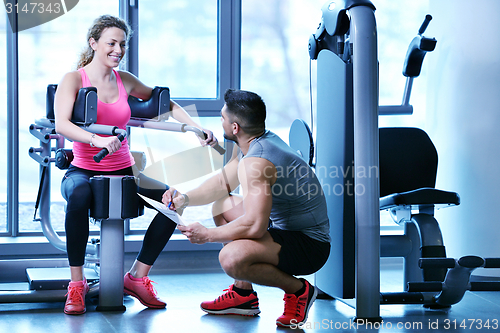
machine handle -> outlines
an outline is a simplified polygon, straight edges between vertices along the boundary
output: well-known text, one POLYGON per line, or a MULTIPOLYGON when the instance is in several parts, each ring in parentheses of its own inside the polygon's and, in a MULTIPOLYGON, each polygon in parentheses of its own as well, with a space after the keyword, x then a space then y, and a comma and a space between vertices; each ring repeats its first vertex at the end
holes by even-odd
POLYGON ((213 147, 220 155, 226 154, 224 153, 226 152, 225 149, 218 144, 217 145, 213 147))
POLYGON ((403 75, 409 78, 418 77, 420 74, 423 61, 426 53, 434 50, 437 42, 435 38, 427 38, 421 35, 426 29, 428 25, 432 18, 432 15, 427 15, 422 25, 419 30, 419 34, 414 38, 410 44, 405 58, 405 62, 403 68, 403 75))
MULTIPOLYGON (((93 157, 94 161, 98 163, 105 157, 109 154, 109 151, 106 149, 108 148, 102 148, 100 152, 98 153, 93 157)), ((124 140, 125 136, 125 135, 122 131, 117 137, 120 141, 121 142, 124 140)))
MULTIPOLYGON (((188 125, 184 126, 183 126, 182 130, 183 132, 190 131, 194 132, 199 137, 202 139, 206 140, 208 136, 207 135, 207 134, 198 128, 191 126, 186 126, 188 125)), ((218 144, 217 145, 213 147, 220 155, 222 155, 226 152, 225 149, 218 144)))
MULTIPOLYGON (((213 149, 215 149, 220 155, 224 155, 226 151, 225 150, 225 149, 218 144, 214 146, 213 149)), ((204 138, 207 139, 208 135, 204 132, 203 131, 204 138)))
POLYGON ((432 19, 432 16, 428 14, 427 14, 419 30, 419 35, 422 35, 425 31, 429 24, 432 19))
POLYGON ((455 259, 451 258, 420 258, 418 262, 419 267, 422 268, 453 268, 457 265, 455 259))
POLYGON ((484 267, 487 268, 500 268, 500 258, 485 258, 484 260, 485 262, 484 267))

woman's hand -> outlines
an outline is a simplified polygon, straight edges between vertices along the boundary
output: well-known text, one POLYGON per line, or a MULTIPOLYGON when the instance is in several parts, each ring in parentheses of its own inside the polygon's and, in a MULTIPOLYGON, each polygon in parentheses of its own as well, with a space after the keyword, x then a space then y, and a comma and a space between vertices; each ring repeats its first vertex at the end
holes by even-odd
POLYGON ((111 155, 115 152, 120 149, 122 143, 121 142, 116 136, 103 137, 96 135, 92 138, 92 144, 96 147, 101 148, 105 148, 109 151, 109 155, 111 155))

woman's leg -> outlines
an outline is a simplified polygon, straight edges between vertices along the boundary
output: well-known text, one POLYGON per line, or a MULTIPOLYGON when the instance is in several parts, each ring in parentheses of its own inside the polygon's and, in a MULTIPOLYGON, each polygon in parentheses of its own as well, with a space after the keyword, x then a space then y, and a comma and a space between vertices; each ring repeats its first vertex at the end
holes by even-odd
MULTIPOLYGON (((137 278, 141 278, 148 275, 149 271, 175 230, 176 224, 164 215, 158 212, 150 224, 145 234, 142 246, 137 258, 129 272, 133 276, 137 278)), ((143 195, 160 202, 164 193, 169 187, 162 183, 146 176, 142 174, 135 175, 138 179, 138 192, 143 195)))
MULTIPOLYGON (((161 213, 157 213, 146 231, 141 250, 129 271, 126 274, 124 278, 124 292, 135 297, 144 305, 151 308, 164 308, 167 304, 159 298, 148 276, 150 269, 170 238, 176 227, 175 223, 161 213)), ((138 193, 139 193, 155 200, 160 201, 163 194, 169 187, 164 184, 140 174, 136 174, 138 181, 138 193)))
POLYGON ((85 302, 85 296, 89 289, 84 274, 83 269, 86 246, 89 234, 88 217, 88 213, 92 196, 89 181, 89 177, 86 172, 71 166, 62 180, 61 189, 63 196, 67 201, 67 205, 65 221, 67 254, 70 266, 71 278, 68 288, 67 298, 65 304, 64 313, 74 315, 82 314, 86 311, 85 302))
POLYGON ((89 177, 84 171, 80 171, 76 169, 72 169, 67 172, 63 179, 61 187, 62 193, 67 202, 66 215, 65 219, 66 241, 67 250, 71 273, 71 281, 80 281, 84 279, 83 268, 87 241, 89 236, 88 213, 91 203, 92 193, 89 181, 89 177))
POLYGON ((146 232, 140 252, 129 271, 125 274, 124 281, 124 292, 135 297, 144 305, 150 308, 165 308, 166 303, 158 297, 151 280, 148 275, 152 266, 168 241, 177 225, 161 213, 157 213, 146 232))

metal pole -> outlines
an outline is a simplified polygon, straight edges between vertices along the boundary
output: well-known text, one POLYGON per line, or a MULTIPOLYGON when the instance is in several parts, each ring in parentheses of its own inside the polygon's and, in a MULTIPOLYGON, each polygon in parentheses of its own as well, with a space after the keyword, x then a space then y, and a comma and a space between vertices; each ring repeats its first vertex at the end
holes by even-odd
POLYGON ((121 218, 123 209, 122 204, 122 176, 109 176, 109 218, 101 221, 101 238, 99 296, 99 304, 96 311, 125 311, 126 309, 123 303, 123 294, 124 282, 123 278, 124 270, 124 220, 121 218))
MULTIPOLYGON (((13 237, 18 236, 19 230, 18 217, 19 219, 19 116, 19 74, 18 51, 18 16, 17 11, 13 10, 7 16, 8 21, 12 24, 7 28, 7 201, 8 209, 7 213, 8 225, 8 229, 13 237)), ((7 2, 12 4, 12 8, 15 8, 16 2, 12 0, 7 2)))
POLYGON ((120 17, 128 22, 132 29, 133 33, 129 41, 129 47, 121 66, 125 67, 123 69, 128 71, 132 73, 137 76, 139 76, 138 55, 138 41, 139 35, 138 12, 138 0, 120 0, 119 7, 120 17))
POLYGON ((380 320, 380 252, 379 183, 378 171, 379 167, 378 92, 377 33, 374 12, 374 8, 362 5, 352 7, 349 11, 351 15, 351 35, 353 45, 354 143, 355 177, 355 198, 356 244, 356 317, 361 320, 380 320))
POLYGON ((123 303, 123 288, 124 259, 123 255, 124 251, 124 221, 120 219, 109 219, 101 221, 101 247, 99 291, 99 304, 96 310, 101 311, 125 311, 126 309, 123 303))

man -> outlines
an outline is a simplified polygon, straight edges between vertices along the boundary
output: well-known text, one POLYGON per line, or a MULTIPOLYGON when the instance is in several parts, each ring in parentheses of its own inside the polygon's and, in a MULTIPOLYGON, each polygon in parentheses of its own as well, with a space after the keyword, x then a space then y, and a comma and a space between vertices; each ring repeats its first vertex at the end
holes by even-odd
POLYGON ((306 322, 308 311, 317 296, 317 289, 304 279, 299 279, 293 276, 313 274, 325 264, 330 252, 329 224, 325 199, 319 181, 307 163, 275 134, 265 129, 266 106, 260 96, 251 92, 230 89, 224 94, 225 104, 221 111, 222 123, 225 138, 237 143, 232 158, 220 173, 207 180, 197 188, 172 198, 173 188, 163 194, 163 203, 167 205, 172 202, 171 208, 183 209, 188 205, 202 205, 214 202, 213 211, 216 228, 207 229, 198 223, 177 227, 193 243, 219 242, 225 244, 219 255, 220 263, 225 272, 236 280, 227 292, 213 301, 201 303, 201 309, 210 314, 235 314, 251 316, 260 313, 257 295, 252 287, 252 283, 280 288, 285 292, 285 312, 276 321, 278 326, 289 327, 306 322), (240 185, 242 197, 230 193, 240 185))

